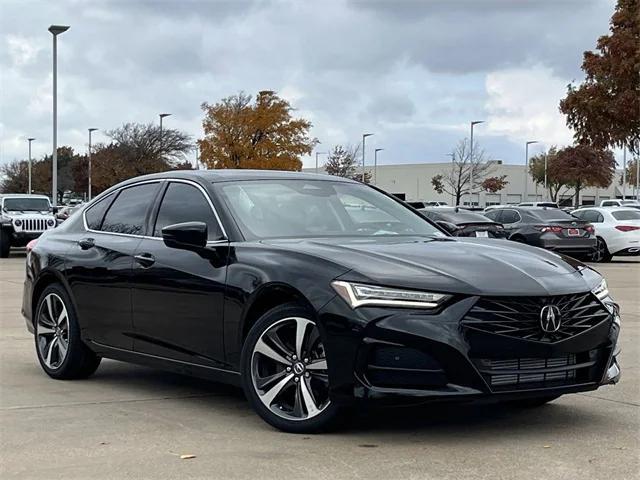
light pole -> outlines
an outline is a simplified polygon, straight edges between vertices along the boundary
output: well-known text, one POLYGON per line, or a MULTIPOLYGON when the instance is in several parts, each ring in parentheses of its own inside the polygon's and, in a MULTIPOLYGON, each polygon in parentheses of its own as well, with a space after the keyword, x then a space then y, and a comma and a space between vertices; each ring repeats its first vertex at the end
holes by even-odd
POLYGON ((375 134, 370 133, 366 133, 362 135, 362 150, 363 148, 362 155, 362 182, 366 184, 365 169, 365 141, 366 137, 374 135, 375 134))
POLYGON ((70 28, 69 26, 55 25, 51 25, 48 30, 53 36, 53 141, 52 164, 52 206, 57 207, 57 36, 70 28))
POLYGON ((28 164, 28 189, 27 193, 30 195, 32 192, 32 142, 36 139, 34 138, 28 138, 28 153, 29 157, 28 164))
POLYGON ((92 132, 98 130, 97 128, 88 128, 89 137, 88 160, 88 201, 90 201, 92 197, 92 132))
MULTIPOLYGON (((455 161, 455 152, 452 152, 445 155, 451 157, 452 167, 452 176, 454 175, 455 161)), ((451 200, 452 204, 454 203, 455 199, 453 191, 452 190, 451 196, 451 200)), ((458 206, 460 205, 455 205, 458 206)))
POLYGON ((544 182, 545 196, 545 200, 549 200, 548 183, 548 177, 547 173, 548 165, 548 151, 544 156, 544 182))
POLYGON ((469 190, 469 206, 472 207, 473 183, 474 157, 473 159, 474 136, 473 138, 474 130, 475 125, 484 123, 484 121, 472 121, 470 124, 470 159, 469 190))
POLYGON ((328 156, 328 152, 316 152, 315 155, 315 160, 316 158, 315 165, 315 173, 319 173, 319 158, 318 160, 319 155, 322 155, 327 154, 328 156))
POLYGON ((163 144, 163 118, 170 116, 172 115, 169 113, 161 113, 159 114, 160 134, 160 139, 161 147, 163 144))
POLYGON ((377 185, 377 152, 385 150, 382 148, 376 148, 374 151, 374 167, 373 184, 376 185, 377 185))
POLYGON ((640 200, 640 156, 636 156, 635 158, 636 172, 636 200, 640 200))
MULTIPOLYGON (((538 141, 527 141, 525 145, 525 173, 524 177, 525 181, 524 188, 524 197, 523 202, 528 202, 528 185, 529 171, 528 173, 529 165, 529 156, 528 151, 529 145, 538 143, 538 141)), ((545 170, 546 173, 546 167, 545 170)))
POLYGON ((626 145, 624 145, 623 148, 623 165, 622 186, 622 200, 626 200, 626 167, 627 169, 626 154, 627 150, 626 149, 626 145))

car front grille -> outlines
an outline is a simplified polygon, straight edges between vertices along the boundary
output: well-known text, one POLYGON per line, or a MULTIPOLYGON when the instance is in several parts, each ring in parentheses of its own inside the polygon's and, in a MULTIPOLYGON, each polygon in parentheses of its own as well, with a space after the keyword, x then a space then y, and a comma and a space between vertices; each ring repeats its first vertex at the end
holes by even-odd
POLYGON ((474 360, 478 369, 491 388, 495 391, 547 388, 557 386, 569 386, 573 384, 594 382, 599 371, 597 365, 600 355, 598 349, 579 354, 571 354, 550 358, 483 359, 474 360))
POLYGON ((27 218, 23 219, 19 219, 23 222, 19 229, 26 232, 41 232, 53 227, 49 227, 47 223, 48 219, 42 218, 27 218))
POLYGON ((462 328, 533 341, 548 342, 557 342, 586 331, 610 318, 610 314, 602 304, 591 292, 559 296, 541 297, 481 297, 461 321, 462 328), (541 319, 542 308, 548 305, 554 305, 560 313, 560 326, 556 332, 543 331, 541 319))

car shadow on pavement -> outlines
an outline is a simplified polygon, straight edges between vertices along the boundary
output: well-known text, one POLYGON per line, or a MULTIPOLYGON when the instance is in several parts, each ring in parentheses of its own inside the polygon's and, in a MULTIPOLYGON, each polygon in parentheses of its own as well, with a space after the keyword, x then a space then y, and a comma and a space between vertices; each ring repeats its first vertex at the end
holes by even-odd
MULTIPOLYGON (((565 400, 578 397, 571 395, 538 408, 528 409, 498 404, 461 403, 451 404, 438 403, 407 407, 358 407, 351 418, 340 427, 336 435, 385 434, 408 439, 413 435, 452 441, 464 435, 493 434, 504 436, 520 436, 523 431, 532 432, 536 431, 545 432, 556 429, 561 425, 565 428, 572 426, 602 424, 608 421, 589 409, 565 400)), ((250 423, 246 427, 276 432, 252 412, 240 388, 163 371, 108 361, 87 382, 96 383, 116 394, 142 401, 158 399, 166 399, 184 403, 186 407, 205 423, 209 417, 213 422, 218 414, 237 416, 232 422, 250 423)))

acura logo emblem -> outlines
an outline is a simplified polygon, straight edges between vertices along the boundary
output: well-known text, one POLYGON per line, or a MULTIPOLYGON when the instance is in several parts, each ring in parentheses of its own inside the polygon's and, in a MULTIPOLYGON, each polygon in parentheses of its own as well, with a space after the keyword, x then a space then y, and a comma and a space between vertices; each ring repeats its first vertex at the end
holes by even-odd
POLYGON ((557 332, 561 326, 561 313, 559 309, 556 305, 546 305, 541 309, 540 314, 540 321, 541 327, 544 332, 551 333, 557 332))

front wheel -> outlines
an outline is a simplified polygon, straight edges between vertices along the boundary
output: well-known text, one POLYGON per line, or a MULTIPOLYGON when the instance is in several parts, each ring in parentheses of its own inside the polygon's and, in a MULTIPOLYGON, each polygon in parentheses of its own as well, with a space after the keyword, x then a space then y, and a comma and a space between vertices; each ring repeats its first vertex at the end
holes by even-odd
POLYGON ((34 319, 34 333, 37 356, 43 370, 51 377, 57 379, 75 379, 88 377, 98 368, 101 359, 85 345, 80 336, 80 331, 74 308, 66 291, 60 285, 54 284, 45 288, 38 302, 34 319))
POLYGON ((329 398, 329 379, 326 356, 322 335, 311 313, 306 309, 293 304, 274 308, 262 316, 250 330, 243 348, 242 363, 243 387, 250 404, 266 422, 281 430, 294 433, 304 433, 326 430, 335 424, 344 412, 329 398))

